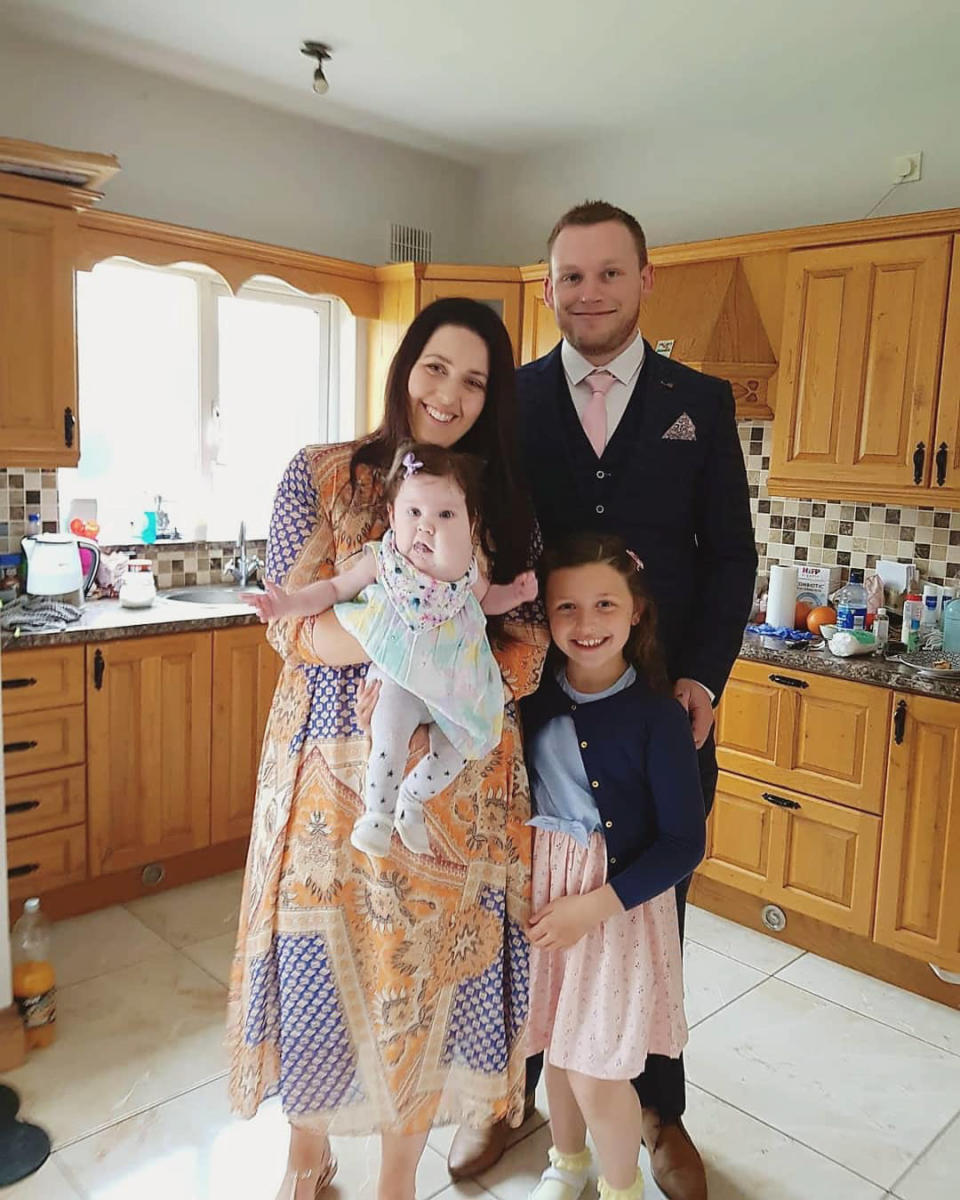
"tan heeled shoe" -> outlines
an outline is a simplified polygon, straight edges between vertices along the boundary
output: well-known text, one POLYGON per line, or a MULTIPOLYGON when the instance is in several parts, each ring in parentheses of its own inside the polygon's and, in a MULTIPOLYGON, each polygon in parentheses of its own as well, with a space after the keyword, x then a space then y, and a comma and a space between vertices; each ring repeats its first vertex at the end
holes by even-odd
POLYGON ((281 1184, 281 1190, 277 1200, 297 1200, 297 1189, 300 1182, 307 1181, 316 1176, 313 1197, 317 1200, 322 1192, 328 1187, 335 1177, 338 1167, 337 1159, 332 1154, 327 1162, 321 1169, 307 1168, 297 1171, 288 1170, 281 1184), (286 1190, 289 1184, 289 1191, 286 1190))

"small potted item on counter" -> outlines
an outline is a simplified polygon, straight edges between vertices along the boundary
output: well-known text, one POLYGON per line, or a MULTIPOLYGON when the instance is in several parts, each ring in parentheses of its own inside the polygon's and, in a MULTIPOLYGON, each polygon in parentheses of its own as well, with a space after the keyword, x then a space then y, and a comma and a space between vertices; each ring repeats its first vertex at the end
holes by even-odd
POLYGON ((152 570, 152 562, 148 559, 134 559, 129 560, 120 584, 118 597, 121 605, 130 608, 142 608, 151 606, 156 596, 156 588, 152 570))

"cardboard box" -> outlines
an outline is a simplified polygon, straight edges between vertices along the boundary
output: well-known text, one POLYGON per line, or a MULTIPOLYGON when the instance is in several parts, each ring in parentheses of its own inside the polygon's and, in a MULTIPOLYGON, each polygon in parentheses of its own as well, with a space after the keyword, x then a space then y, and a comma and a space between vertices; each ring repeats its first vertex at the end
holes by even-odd
POLYGON ((797 588, 797 601, 806 603, 813 607, 829 604, 829 598, 841 585, 843 570, 840 566, 829 567, 806 564, 797 564, 798 569, 797 588))

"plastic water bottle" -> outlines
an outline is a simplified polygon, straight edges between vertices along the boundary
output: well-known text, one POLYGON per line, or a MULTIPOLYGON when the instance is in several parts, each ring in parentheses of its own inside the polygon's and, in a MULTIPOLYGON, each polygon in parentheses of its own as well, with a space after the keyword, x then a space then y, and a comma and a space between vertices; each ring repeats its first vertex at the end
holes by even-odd
POLYGON ((837 620, 837 628, 849 630, 857 629, 864 630, 866 625, 868 595, 863 583, 863 571, 859 569, 851 569, 849 583, 836 596, 837 620))
POLYGON ((944 634, 943 649, 947 652, 960 652, 960 598, 949 601, 944 612, 944 634))
POLYGON ((11 935, 13 970, 13 991, 25 1028, 27 1049, 46 1047, 52 1044, 56 1036, 56 995, 54 971, 50 956, 50 923, 40 909, 39 899, 33 898, 25 900, 23 913, 14 925, 11 935))

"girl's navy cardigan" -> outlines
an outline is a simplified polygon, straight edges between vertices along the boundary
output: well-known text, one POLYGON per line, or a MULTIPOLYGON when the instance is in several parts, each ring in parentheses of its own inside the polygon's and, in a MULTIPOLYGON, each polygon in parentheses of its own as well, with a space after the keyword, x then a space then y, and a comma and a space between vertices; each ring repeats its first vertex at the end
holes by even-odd
POLYGON ((524 732, 527 741, 553 717, 567 713, 573 718, 583 764, 597 804, 606 843, 608 880, 627 910, 665 892, 692 873, 705 852, 705 813, 696 751, 687 713, 674 698, 652 692, 639 677, 632 685, 604 699, 578 705, 560 687, 548 666, 538 692, 520 702, 524 732))

